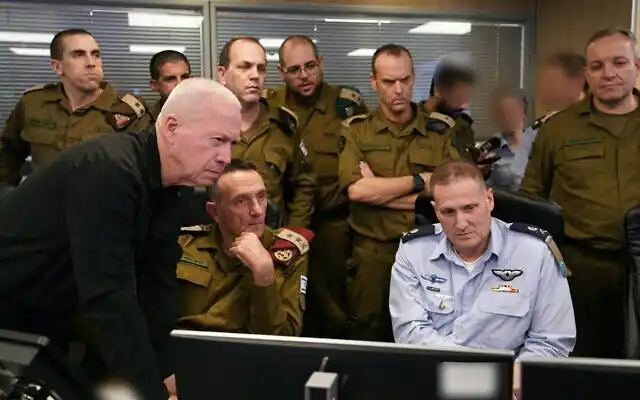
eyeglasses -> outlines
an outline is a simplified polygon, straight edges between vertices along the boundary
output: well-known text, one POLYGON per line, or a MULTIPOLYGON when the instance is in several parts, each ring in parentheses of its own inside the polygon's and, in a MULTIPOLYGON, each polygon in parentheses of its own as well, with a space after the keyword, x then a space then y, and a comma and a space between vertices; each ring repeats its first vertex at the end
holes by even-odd
POLYGON ((298 65, 288 67, 284 69, 287 74, 294 75, 300 75, 303 70, 305 71, 309 74, 313 73, 317 69, 319 65, 318 61, 314 60, 308 62, 303 64, 302 66, 298 65))

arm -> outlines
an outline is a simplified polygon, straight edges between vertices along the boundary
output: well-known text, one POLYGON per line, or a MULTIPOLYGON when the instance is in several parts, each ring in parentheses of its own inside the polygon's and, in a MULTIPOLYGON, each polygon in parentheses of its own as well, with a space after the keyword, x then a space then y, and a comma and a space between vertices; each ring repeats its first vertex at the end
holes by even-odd
POLYGON ((301 149, 304 145, 301 140, 300 145, 293 147, 294 155, 292 164, 288 172, 289 182, 293 190, 291 201, 288 205, 288 220, 284 225, 295 227, 304 227, 308 226, 315 204, 316 192, 318 188, 318 183, 316 175, 314 174, 301 149))
POLYGON ((138 184, 134 177, 114 166, 94 164, 82 166, 76 169, 67 189, 67 202, 66 215, 74 273, 81 310, 93 328, 102 358, 113 371, 131 382, 144 398, 155 399, 167 398, 150 339, 146 321, 137 299, 134 243, 135 237, 136 215, 138 211, 138 184))
POLYGON ((521 183, 520 191, 531 196, 547 199, 550 193, 553 177, 553 152, 551 132, 548 129, 548 125, 544 125, 533 142, 524 177, 521 183))
MULTIPOLYGON (((160 369, 161 377, 165 378, 173 373, 170 347, 170 333, 175 328, 178 315, 178 282, 176 274, 176 266, 182 253, 182 249, 178 243, 184 200, 187 194, 183 192, 178 201, 167 199, 167 205, 156 211, 146 244, 146 253, 138 270, 138 294, 141 307, 146 317, 151 342, 157 356, 160 369)), ((168 196, 177 196, 177 191, 168 196)))
POLYGON ((251 295, 249 329, 251 333, 272 335, 299 336, 301 332, 303 314, 305 306, 306 279, 308 259, 306 253, 293 260, 292 264, 286 267, 286 271, 276 267, 276 283, 264 287, 254 286, 251 295))
POLYGON ((389 307, 392 321, 392 325, 395 341, 397 343, 428 345, 457 346, 452 335, 442 336, 433 328, 429 312, 421 301, 421 292, 425 290, 420 286, 417 276, 405 254, 405 245, 401 242, 392 271, 390 285, 389 307))
POLYGON ((346 191, 348 197, 351 201, 378 205, 382 205, 396 198, 410 194, 413 189, 413 176, 395 177, 386 178, 380 177, 362 177, 359 166, 360 162, 364 161, 364 157, 357 144, 351 131, 347 128, 342 128, 341 139, 344 144, 340 154, 339 165, 339 177, 341 189, 346 191))
POLYGON ((16 187, 20 181, 20 169, 30 152, 29 144, 21 138, 21 133, 24 128, 24 103, 21 98, 12 111, 6 123, 0 139, 0 184, 8 184, 16 187))
POLYGON ((415 203, 418 196, 417 194, 415 195, 409 195, 397 198, 388 202, 384 204, 385 207, 397 210, 415 211, 415 203))
POLYGON ((536 297, 534 301, 534 306, 531 324, 523 347, 518 358, 527 355, 559 357, 567 357, 574 347, 576 339, 576 329, 572 301, 567 280, 561 273, 550 251, 546 247, 542 249, 545 253, 542 259, 541 272, 536 297))

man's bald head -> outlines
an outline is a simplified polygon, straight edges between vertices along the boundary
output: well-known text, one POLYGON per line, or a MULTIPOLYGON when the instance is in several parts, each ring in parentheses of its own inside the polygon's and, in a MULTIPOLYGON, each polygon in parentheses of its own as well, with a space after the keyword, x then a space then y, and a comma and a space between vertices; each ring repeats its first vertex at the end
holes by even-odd
POLYGON ((226 165, 230 162, 231 145, 239 139, 241 122, 241 104, 233 93, 217 82, 206 78, 191 78, 180 83, 169 95, 158 117, 156 129, 163 168, 163 182, 171 184, 180 184, 190 186, 207 186, 213 184, 226 165))

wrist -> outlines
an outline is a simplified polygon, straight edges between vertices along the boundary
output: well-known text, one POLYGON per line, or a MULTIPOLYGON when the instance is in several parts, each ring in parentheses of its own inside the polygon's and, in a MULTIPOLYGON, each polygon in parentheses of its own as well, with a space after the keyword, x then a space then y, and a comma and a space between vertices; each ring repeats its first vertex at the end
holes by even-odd
POLYGON ((413 175, 413 183, 412 194, 416 194, 424 192, 426 185, 425 180, 422 175, 423 174, 417 173, 413 175))
POLYGON ((252 269, 254 281, 254 284, 258 286, 269 286, 275 282, 275 271, 274 267, 273 262, 269 256, 269 259, 264 261, 256 268, 252 269))

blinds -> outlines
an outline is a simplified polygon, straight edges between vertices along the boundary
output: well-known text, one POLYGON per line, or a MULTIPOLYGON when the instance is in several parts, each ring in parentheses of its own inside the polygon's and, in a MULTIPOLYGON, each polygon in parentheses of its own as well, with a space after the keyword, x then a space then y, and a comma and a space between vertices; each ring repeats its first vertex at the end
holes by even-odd
POLYGON ((219 52, 226 41, 235 36, 253 36, 263 39, 273 39, 266 41, 268 54, 268 73, 266 86, 278 86, 281 80, 276 68, 278 42, 292 34, 308 35, 316 41, 319 51, 324 58, 325 80, 330 83, 357 86, 361 91, 369 107, 377 105, 378 99, 369 82, 371 56, 376 48, 388 43, 404 44, 412 53, 416 74, 416 83, 414 89, 414 101, 420 101, 428 97, 432 75, 439 59, 447 54, 466 59, 479 69, 480 83, 471 104, 471 110, 478 139, 486 138, 496 132, 489 120, 489 97, 496 84, 521 87, 523 68, 521 55, 523 48, 524 27, 520 25, 508 25, 472 23, 470 32, 464 35, 442 34, 415 34, 407 31, 428 21, 422 20, 399 19, 350 21, 326 16, 311 15, 273 14, 219 10, 216 14, 216 39, 219 52), (363 56, 348 56, 347 54, 359 49, 363 56))
POLYGON ((104 64, 105 79, 119 90, 143 96, 150 106, 159 98, 149 89, 149 60, 155 52, 170 48, 182 51, 190 60, 193 76, 200 76, 202 68, 202 40, 201 33, 202 15, 187 9, 183 12, 172 10, 171 14, 180 16, 166 18, 163 10, 158 9, 130 10, 114 7, 83 6, 59 4, 0 3, 0 127, 2 127, 23 91, 34 85, 55 82, 59 79, 49 68, 49 43, 55 33, 68 28, 81 28, 92 32, 100 45, 104 64), (132 25, 159 25, 155 26, 130 26, 129 11, 137 11, 139 19, 131 21, 132 25), (154 19, 138 13, 154 13, 154 19))

